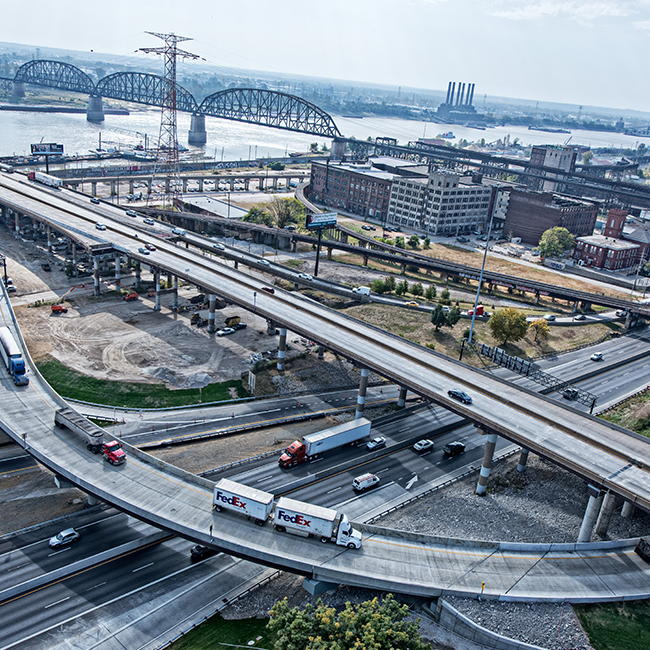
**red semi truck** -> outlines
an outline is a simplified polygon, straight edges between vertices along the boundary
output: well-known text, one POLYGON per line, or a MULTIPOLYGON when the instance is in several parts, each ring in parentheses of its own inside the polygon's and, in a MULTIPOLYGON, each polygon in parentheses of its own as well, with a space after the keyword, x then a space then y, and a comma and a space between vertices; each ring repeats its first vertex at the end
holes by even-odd
POLYGON ((363 417, 317 433, 311 434, 293 442, 280 457, 278 461, 281 467, 288 468, 319 457, 321 453, 349 444, 353 444, 367 437, 370 432, 371 422, 363 417))

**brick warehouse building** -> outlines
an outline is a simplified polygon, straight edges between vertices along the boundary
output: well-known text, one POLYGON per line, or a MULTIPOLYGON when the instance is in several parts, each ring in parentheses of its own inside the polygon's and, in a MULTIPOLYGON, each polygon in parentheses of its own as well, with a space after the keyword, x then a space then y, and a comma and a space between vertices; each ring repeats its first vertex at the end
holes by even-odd
POLYGON ((563 227, 577 237, 589 236, 593 233, 599 206, 597 202, 579 199, 548 192, 532 192, 512 189, 503 229, 504 236, 520 237, 524 243, 537 246, 544 230, 555 227, 563 227))
POLYGON ((609 270, 613 271, 623 269, 629 269, 635 265, 639 252, 640 246, 634 243, 601 235, 590 236, 577 238, 573 253, 573 258, 581 261, 584 266, 609 270))

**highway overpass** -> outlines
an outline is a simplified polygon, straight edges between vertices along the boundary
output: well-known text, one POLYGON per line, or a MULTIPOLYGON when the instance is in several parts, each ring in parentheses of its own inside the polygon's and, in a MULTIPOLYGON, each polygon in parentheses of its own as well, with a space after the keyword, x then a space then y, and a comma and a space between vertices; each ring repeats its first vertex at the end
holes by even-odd
MULTIPOLYGON (((32 383, 27 389, 16 387, 6 377, 0 388, 0 418, 3 428, 19 442, 26 433, 30 453, 61 476, 95 496, 158 526, 202 543, 210 543, 209 529, 213 524, 213 544, 229 553, 328 581, 433 596, 448 593, 477 594, 485 581, 487 594, 504 599, 561 600, 609 600, 650 595, 650 569, 632 552, 636 541, 577 545, 523 545, 446 540, 361 526, 365 539, 360 552, 277 533, 269 526, 259 529, 244 519, 211 510, 211 483, 155 461, 139 450, 129 449, 130 460, 119 469, 106 465, 71 436, 54 428, 53 413, 60 400, 32 369, 32 383)), ((147 234, 146 228, 113 206, 94 206, 85 198, 66 191, 48 191, 13 176, 0 177, 0 203, 51 225, 85 245, 112 245, 115 251, 195 283, 312 340, 469 419, 488 432, 505 437, 553 461, 646 510, 650 509, 650 443, 647 439, 472 368, 403 339, 326 308, 297 294, 277 290, 273 296, 263 291, 261 282, 207 257, 147 234), (450 399, 446 390, 457 385, 473 396, 473 405, 463 405, 450 399), (149 257, 137 252, 144 241, 154 241, 158 250, 149 257), (95 230, 97 220, 106 224, 107 231, 95 230)), ((5 322, 12 324, 5 293, 2 305, 5 322)))

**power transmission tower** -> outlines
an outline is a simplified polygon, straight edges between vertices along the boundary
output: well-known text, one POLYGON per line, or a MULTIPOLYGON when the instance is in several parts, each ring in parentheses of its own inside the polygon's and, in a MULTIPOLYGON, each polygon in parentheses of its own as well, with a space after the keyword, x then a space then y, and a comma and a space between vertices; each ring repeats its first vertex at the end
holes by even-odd
MULTIPOLYGON (((164 171, 167 177, 163 203, 170 203, 172 208, 181 197, 181 189, 177 128, 177 100, 176 67, 177 58, 200 59, 198 55, 178 49, 177 43, 193 39, 172 34, 164 34, 153 32, 145 32, 161 39, 165 42, 165 46, 155 48, 151 47, 139 48, 143 52, 164 55, 164 81, 162 90, 161 117, 156 164, 153 176, 159 170, 164 171)), ((151 195, 150 191, 147 198, 148 203, 151 195)), ((151 186, 153 189, 153 178, 151 186)))

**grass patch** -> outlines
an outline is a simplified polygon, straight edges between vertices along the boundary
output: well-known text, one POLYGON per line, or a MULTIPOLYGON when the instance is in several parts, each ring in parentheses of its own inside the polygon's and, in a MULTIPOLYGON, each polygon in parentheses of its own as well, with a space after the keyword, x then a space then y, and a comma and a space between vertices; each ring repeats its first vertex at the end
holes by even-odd
POLYGON ((200 391, 196 389, 187 389, 171 390, 162 384, 132 383, 96 379, 75 371, 48 355, 36 363, 40 372, 55 390, 65 398, 126 408, 157 408, 185 406, 217 401, 231 400, 232 396, 229 389, 234 388, 238 397, 248 396, 240 380, 209 384, 200 391))
POLYGON ((602 418, 608 421, 633 431, 639 434, 650 438, 650 393, 646 392, 630 398, 614 409, 600 416, 602 418))
POLYGON ((626 603, 586 605, 573 606, 576 613, 595 650, 647 650, 650 646, 650 601, 641 601, 640 602, 626 603))
POLYGON ((266 630, 267 618, 263 619, 252 618, 236 620, 226 620, 218 613, 171 645, 172 650, 233 650, 232 645, 248 647, 248 641, 255 641, 254 646, 264 648, 272 648, 272 637, 266 630), (257 642, 257 637, 263 637, 257 642))

